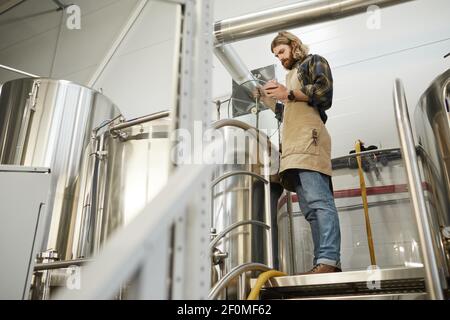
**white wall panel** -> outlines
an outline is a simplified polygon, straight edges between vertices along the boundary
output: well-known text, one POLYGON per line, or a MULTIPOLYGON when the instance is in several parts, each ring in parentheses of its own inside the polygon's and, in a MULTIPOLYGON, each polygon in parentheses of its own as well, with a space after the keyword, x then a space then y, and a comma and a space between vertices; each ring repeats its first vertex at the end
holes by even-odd
POLYGON ((132 118, 164 110, 170 109, 173 103, 174 47, 175 43, 176 9, 176 4, 155 1, 150 1, 147 5, 103 74, 96 86, 103 89, 105 94, 117 103, 127 118, 132 118))
MULTIPOLYGON (((61 31, 53 73, 54 78, 70 79, 69 75, 97 66, 111 46, 127 19, 137 0, 127 0, 125 1, 103 1, 103 6, 93 8, 91 4, 85 7, 90 1, 81 1, 75 3, 81 7, 81 30, 71 30, 65 27, 65 20, 61 31)), ((89 74, 85 79, 78 78, 82 83, 86 83, 89 79, 89 74)))

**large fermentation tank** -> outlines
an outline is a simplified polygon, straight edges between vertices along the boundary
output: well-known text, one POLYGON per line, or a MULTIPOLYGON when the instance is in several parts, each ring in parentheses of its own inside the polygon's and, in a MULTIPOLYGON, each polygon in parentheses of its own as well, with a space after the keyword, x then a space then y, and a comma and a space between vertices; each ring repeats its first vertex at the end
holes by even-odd
MULTIPOLYGON (((369 212, 376 264, 380 268, 411 267, 422 266, 419 237, 413 214, 402 157, 399 149, 369 151, 362 158, 365 180, 367 189, 369 212)), ((358 171, 354 154, 333 159, 333 184, 335 201, 339 216, 341 235, 341 266, 344 271, 366 270, 371 264, 358 171)), ((299 207, 297 195, 291 194, 292 205, 290 210, 287 196, 280 199, 278 219, 279 223, 281 266, 281 270, 288 273, 295 273, 309 271, 313 266, 313 253, 314 249, 310 227, 299 207)))
POLYGON ((168 111, 155 114, 125 122, 113 123, 98 130, 93 134, 90 147, 92 152, 86 155, 82 178, 82 196, 78 205, 79 209, 75 225, 75 242, 73 250, 77 258, 87 258, 96 254, 102 245, 113 232, 129 223, 158 193, 166 183, 170 169, 170 141, 169 132, 171 125, 168 111))
POLYGON ((76 215, 78 199, 80 195, 80 182, 81 172, 86 154, 90 152, 91 134, 95 128, 120 116, 118 108, 107 98, 100 93, 89 88, 67 81, 38 78, 28 78, 10 81, 3 84, 0 98, 0 164, 18 165, 50 168, 52 173, 50 192, 46 216, 50 218, 46 223, 46 229, 50 231, 44 241, 42 249, 56 249, 62 259, 72 259, 71 247, 73 243, 74 229, 74 220, 76 215))
MULTIPOLYGON (((423 170, 424 179, 428 189, 426 193, 431 199, 428 207, 429 211, 433 213, 431 216, 432 223, 436 230, 440 230, 441 238, 436 240, 436 244, 444 254, 437 254, 438 257, 442 257, 448 265, 450 259, 449 252, 450 248, 449 244, 450 238, 450 68, 435 79, 423 94, 420 99, 415 111, 415 123, 417 136, 418 150, 418 154, 423 170)), ((445 273, 448 274, 448 268, 445 273)))

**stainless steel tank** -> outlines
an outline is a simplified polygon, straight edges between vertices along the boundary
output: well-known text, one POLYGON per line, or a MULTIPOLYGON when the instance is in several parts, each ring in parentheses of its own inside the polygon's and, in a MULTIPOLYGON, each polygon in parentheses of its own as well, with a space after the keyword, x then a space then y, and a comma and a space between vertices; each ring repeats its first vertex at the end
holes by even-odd
MULTIPOLYGON (((265 148, 269 157, 265 161, 272 161, 277 170, 278 153, 275 147, 271 144, 266 135, 258 133, 256 129, 242 122, 235 120, 221 120, 212 125, 224 139, 225 143, 223 163, 217 166, 213 174, 212 195, 212 214, 211 225, 216 253, 223 258, 216 259, 217 269, 216 281, 236 267, 246 263, 261 263, 272 266, 273 260, 272 241, 268 242, 268 231, 272 223, 266 214, 270 210, 270 189, 268 176, 271 173, 262 171, 264 161, 263 152, 257 152, 256 147, 259 142, 265 142, 260 145, 261 151, 265 148)), ((245 283, 234 283, 228 287, 226 298, 239 298, 239 291, 245 291, 245 283)))
MULTIPOLYGON (((366 152, 362 159, 367 190, 369 211, 376 262, 379 268, 406 267, 415 267, 422 266, 419 237, 413 214, 402 157, 399 149, 386 149, 366 152)), ((335 201, 339 216, 341 235, 341 264, 343 271, 366 270, 371 264, 358 172, 355 155, 350 155, 333 159, 333 184, 335 201)), ((297 195, 291 193, 291 199, 285 196, 280 199, 278 216, 280 240, 281 270, 288 273, 306 272, 313 267, 314 249, 310 226, 299 208, 297 195), (288 200, 292 202, 291 207, 288 200)))
POLYGON ((125 122, 114 123, 99 129, 94 133, 90 148, 93 152, 86 154, 82 179, 82 189, 75 226, 76 233, 73 251, 77 258, 87 258, 96 254, 104 242, 113 232, 129 223, 157 194, 165 185, 169 175, 170 167, 170 142, 169 131, 171 127, 169 112, 162 112, 125 122))
POLYGON ((42 246, 43 250, 52 248, 57 250, 62 259, 72 259, 71 247, 73 243, 74 229, 74 220, 76 216, 76 206, 80 192, 80 179, 82 166, 86 153, 90 152, 91 135, 94 129, 102 124, 120 116, 119 110, 110 100, 100 93, 89 88, 67 81, 38 78, 28 78, 10 81, 3 84, 0 97, 0 163, 4 164, 46 167, 51 168, 52 172, 51 191, 46 212, 48 236, 42 246))
POLYGON ((446 273, 450 271, 450 256, 449 252, 450 248, 450 68, 435 79, 422 95, 416 108, 414 116, 417 138, 419 159, 422 165, 424 178, 428 190, 427 195, 432 201, 430 202, 429 211, 433 213, 431 216, 435 229, 440 231, 441 239, 437 239, 437 243, 441 248, 441 258, 446 261, 448 267, 446 273))

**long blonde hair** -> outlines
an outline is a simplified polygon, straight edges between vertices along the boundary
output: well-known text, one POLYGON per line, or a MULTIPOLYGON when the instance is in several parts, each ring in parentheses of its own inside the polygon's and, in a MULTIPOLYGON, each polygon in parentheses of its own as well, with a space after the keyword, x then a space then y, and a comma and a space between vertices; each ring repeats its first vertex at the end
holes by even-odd
POLYGON ((291 47, 294 60, 298 61, 302 61, 309 53, 309 47, 302 43, 302 42, 298 37, 291 33, 287 31, 281 31, 273 40, 271 44, 271 51, 273 52, 274 48, 279 45, 283 44, 288 45, 291 47))

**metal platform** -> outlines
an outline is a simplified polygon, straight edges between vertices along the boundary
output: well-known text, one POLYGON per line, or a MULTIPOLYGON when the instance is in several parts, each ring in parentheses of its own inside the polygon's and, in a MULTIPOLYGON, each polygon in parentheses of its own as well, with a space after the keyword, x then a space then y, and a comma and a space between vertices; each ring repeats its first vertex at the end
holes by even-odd
POLYGON ((337 299, 341 300, 346 299, 381 299, 396 300, 427 299, 425 287, 423 268, 412 268, 400 267, 387 269, 352 271, 339 273, 335 273, 279 277, 271 279, 261 290, 261 299, 337 299))

